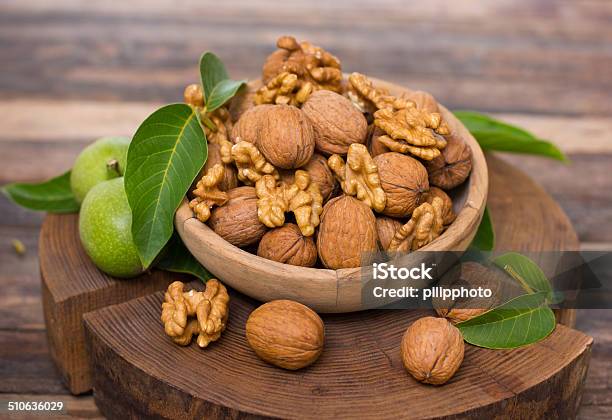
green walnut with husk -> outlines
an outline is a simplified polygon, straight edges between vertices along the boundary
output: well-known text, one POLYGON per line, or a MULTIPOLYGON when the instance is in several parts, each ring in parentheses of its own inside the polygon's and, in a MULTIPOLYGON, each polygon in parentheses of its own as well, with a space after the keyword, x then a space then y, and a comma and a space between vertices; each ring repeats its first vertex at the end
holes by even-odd
POLYGON ((81 206, 79 214, 79 229, 81 241, 86 252, 100 270, 112 276, 126 278, 137 276, 144 271, 137 249, 132 238, 131 229, 132 217, 124 187, 124 180, 122 176, 111 180, 102 182, 93 187, 87 194, 81 206))
POLYGON ((80 153, 75 161, 71 172, 70 181, 70 185, 75 198, 77 202, 82 203, 86 195, 93 187, 101 182, 113 179, 122 176, 125 170, 130 139, 125 137, 103 137, 88 146, 80 153))

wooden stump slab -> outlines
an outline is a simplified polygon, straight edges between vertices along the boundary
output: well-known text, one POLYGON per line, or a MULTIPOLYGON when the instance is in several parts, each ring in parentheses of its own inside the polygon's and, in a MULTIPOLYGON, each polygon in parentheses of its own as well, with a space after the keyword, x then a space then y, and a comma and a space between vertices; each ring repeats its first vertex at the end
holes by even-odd
POLYGON ((582 386, 587 370, 592 338, 560 325, 546 340, 528 347, 509 351, 486 350, 468 345, 462 367, 450 382, 440 387, 419 384, 402 367, 399 348, 402 335, 409 324, 426 313, 414 311, 377 311, 325 316, 326 342, 322 356, 314 365, 296 372, 286 371, 262 362, 250 349, 245 338, 245 321, 258 303, 241 295, 232 295, 229 324, 221 339, 204 351, 194 344, 185 348, 175 345, 164 333, 159 318, 162 292, 84 315, 93 370, 94 398, 101 412, 111 418, 217 418, 251 416, 291 418, 410 418, 462 416, 473 418, 492 418, 496 416, 511 416, 515 418, 538 418, 555 412, 562 418, 573 417, 579 406, 582 386))
POLYGON ((173 277, 166 272, 157 271, 127 280, 116 279, 106 275, 97 269, 86 254, 81 245, 78 232, 78 215, 49 215, 44 221, 40 235, 39 256, 41 274, 43 306, 50 353, 66 385, 73 394, 80 394, 91 390, 92 385, 88 359, 85 349, 82 315, 87 312, 149 294, 166 288, 173 277))
MULTIPOLYGON (((326 350, 315 364, 301 371, 289 372, 266 364, 256 357, 246 342, 244 328, 248 315, 258 304, 252 299, 232 292, 230 322, 221 339, 204 351, 193 344, 187 347, 176 346, 165 336, 159 319, 162 292, 85 314, 86 335, 93 370, 94 398, 102 413, 110 417, 201 418, 246 417, 322 418, 392 418, 447 417, 492 418, 497 416, 517 418, 574 417, 578 408, 589 361, 592 338, 561 325, 544 341, 524 348, 507 351, 487 350, 467 345, 465 361, 456 376, 444 386, 436 387, 416 383, 403 369, 399 354, 400 338, 409 324, 426 313, 413 311, 374 311, 323 316, 326 326, 326 350)), ((498 249, 524 250, 578 249, 576 236, 566 216, 548 195, 525 176, 499 159, 489 157, 491 184, 489 205, 495 223, 498 249)))

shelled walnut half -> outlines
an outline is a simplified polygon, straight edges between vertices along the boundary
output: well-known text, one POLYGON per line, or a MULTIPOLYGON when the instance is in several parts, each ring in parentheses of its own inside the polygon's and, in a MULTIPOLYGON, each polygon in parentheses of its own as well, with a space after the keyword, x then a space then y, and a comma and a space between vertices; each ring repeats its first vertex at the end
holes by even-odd
POLYGON ((270 175, 275 179, 279 179, 279 174, 275 167, 267 161, 255 145, 247 141, 240 141, 231 148, 231 156, 235 163, 238 170, 238 178, 247 185, 253 185, 265 175, 270 175))
POLYGON ((408 252, 417 250, 430 243, 440 235, 443 229, 442 209, 443 203, 440 198, 436 197, 432 200, 432 204, 426 203, 421 204, 413 213, 411 219, 396 232, 389 245, 388 251, 408 252))
POLYGON ((320 221, 319 217, 322 211, 322 204, 323 200, 317 184, 311 182, 310 175, 305 171, 299 170, 295 172, 293 184, 277 183, 275 179, 269 175, 262 177, 256 184, 258 215, 260 222, 269 227, 281 227, 285 221, 285 212, 293 212, 300 230, 304 236, 312 236, 320 221))
POLYGON ((430 111, 433 107, 431 100, 436 101, 419 93, 415 97, 423 107, 406 97, 397 97, 389 94, 386 90, 374 87, 371 81, 364 75, 354 72, 349 78, 350 87, 349 96, 353 95, 353 101, 359 109, 373 113, 375 125, 386 134, 377 136, 375 140, 391 150, 400 153, 410 154, 425 160, 430 160, 440 155, 440 150, 446 146, 446 141, 443 136, 451 133, 447 125, 443 120, 440 113, 430 111))
POLYGON ((346 165, 342 158, 338 155, 332 155, 328 160, 328 164, 334 173, 346 195, 354 196, 376 211, 381 212, 385 208, 386 202, 386 198, 385 193, 382 188, 378 172, 378 167, 371 157, 366 146, 362 144, 354 143, 348 149, 347 160, 346 165))
POLYGON ((180 345, 187 345, 191 342, 193 335, 198 335, 197 342, 200 347, 207 347, 210 343, 219 339, 226 326, 229 313, 229 296, 224 285, 216 279, 209 279, 206 284, 206 289, 202 292, 192 290, 185 292, 183 283, 177 280, 168 286, 162 306, 161 320, 164 325, 165 332, 176 343, 180 345))
POLYGON ((225 169, 222 164, 216 164, 197 182, 196 187, 192 192, 195 197, 190 201, 189 205, 199 220, 204 223, 210 218, 211 213, 211 209, 214 205, 218 206, 222 206, 228 201, 228 197, 227 193, 219 189, 219 185, 224 179, 225 169))

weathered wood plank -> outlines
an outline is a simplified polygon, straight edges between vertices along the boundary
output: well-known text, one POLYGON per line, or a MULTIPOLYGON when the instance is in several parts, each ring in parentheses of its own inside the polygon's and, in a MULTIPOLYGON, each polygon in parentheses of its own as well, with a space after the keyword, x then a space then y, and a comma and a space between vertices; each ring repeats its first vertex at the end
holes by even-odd
POLYGON ((532 156, 505 154, 504 158, 527 173, 549 193, 561 206, 569 216, 581 241, 590 242, 610 242, 612 235, 612 205, 612 177, 609 172, 612 165, 612 154, 569 154, 570 164, 565 164, 532 156))
POLYGON ((185 84, 197 79, 196 62, 201 50, 215 50, 227 61, 232 74, 240 77, 257 74, 265 55, 272 50, 275 37, 291 29, 297 36, 321 43, 341 57, 348 71, 357 70, 399 83, 432 91, 448 106, 492 110, 607 115, 612 109, 612 99, 605 91, 612 86, 612 53, 607 46, 612 40, 607 20, 612 13, 604 3, 583 10, 570 2, 522 1, 518 6, 505 1, 492 7, 481 1, 463 11, 449 1, 437 1, 428 6, 409 8, 396 1, 367 5, 348 2, 321 2, 315 7, 304 1, 282 5, 257 2, 221 3, 180 8, 126 6, 114 9, 100 3, 84 9, 69 1, 54 10, 39 5, 30 11, 16 2, 9 3, 0 17, 0 36, 6 76, 0 80, 0 90, 6 96, 55 97, 172 101, 185 84))
POLYGON ((29 329, 40 330, 44 329, 44 321, 41 302, 41 292, 38 262, 38 245, 39 227, 33 227, 11 226, 1 225, 0 230, 0 282, 2 286, 0 310, 0 329, 29 329), (14 250, 11 244, 11 239, 20 239, 27 249, 25 255, 18 255, 14 250))
MULTIPOLYGON (((162 104, 153 102, 106 102, 82 100, 60 100, 14 99, 12 100, 0 100, 0 115, 3 115, 3 129, 0 133, 0 142, 30 141, 35 142, 79 142, 107 135, 118 135, 131 136, 142 121, 162 104)), ((612 118, 587 116, 576 117, 501 113, 492 116, 527 129, 539 137, 551 140, 567 153, 571 153, 612 151, 612 141, 608 135, 612 130, 612 118)), ((180 100, 180 89, 176 94, 174 100, 180 100)))
POLYGON ((64 387, 49 355, 45 330, 30 331, 26 330, 0 330, 0 358, 2 362, 0 366, 0 374, 2 378, 0 382, 0 393, 51 394, 65 394, 69 393, 64 387))

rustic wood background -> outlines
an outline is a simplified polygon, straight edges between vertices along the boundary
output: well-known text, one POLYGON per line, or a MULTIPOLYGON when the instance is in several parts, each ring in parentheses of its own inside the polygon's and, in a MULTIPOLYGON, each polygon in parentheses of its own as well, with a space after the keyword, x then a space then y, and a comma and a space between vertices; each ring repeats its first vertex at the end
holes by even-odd
MULTIPOLYGON (((298 0, 287 2, 244 0, 228 2, 192 0, 179 1, 141 0, 123 2, 63 0, 0 0, 0 183, 41 180, 66 171, 81 148, 100 135, 131 135, 141 120, 160 104, 180 100, 183 86, 198 79, 197 61, 201 51, 212 50, 223 58, 234 78, 256 76, 266 54, 272 51, 277 35, 289 34, 321 44, 340 57, 346 71, 356 70, 410 87, 428 90, 450 108, 484 111, 521 125, 557 143, 572 159, 568 166, 540 158, 505 155, 506 159, 526 171, 558 201, 571 218, 585 249, 612 249, 612 11, 610 0, 429 0, 425 2, 345 0, 325 1, 298 0)), ((62 399, 69 407, 69 417, 94 417, 99 415, 90 397, 71 398, 63 388, 48 356, 41 305, 37 255, 38 232, 43 216, 19 209, 0 197, 0 245, 0 399, 62 399), (10 240, 19 239, 28 247, 25 256, 16 255, 10 240)), ((595 337, 593 357, 580 413, 581 418, 612 418, 612 311, 580 310, 577 327, 595 337)))

